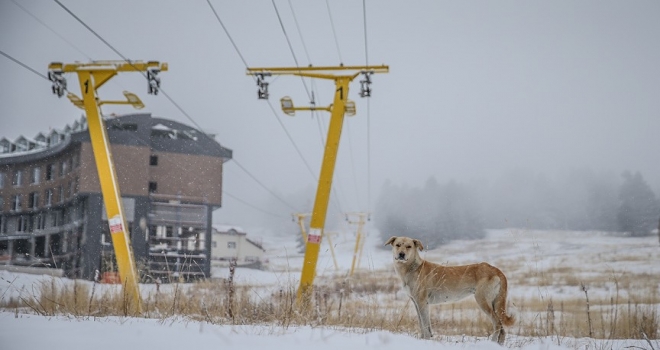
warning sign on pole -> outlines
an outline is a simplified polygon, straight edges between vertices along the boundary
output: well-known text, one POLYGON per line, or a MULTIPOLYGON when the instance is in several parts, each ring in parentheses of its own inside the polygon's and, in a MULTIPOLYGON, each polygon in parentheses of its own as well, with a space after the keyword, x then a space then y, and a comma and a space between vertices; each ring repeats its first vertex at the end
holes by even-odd
POLYGON ((310 231, 308 235, 308 243, 311 243, 320 244, 322 231, 322 230, 317 228, 315 229, 310 229, 310 231))
POLYGON ((121 215, 116 215, 109 219, 109 225, 111 234, 119 233, 124 231, 123 226, 122 220, 120 216, 121 215))

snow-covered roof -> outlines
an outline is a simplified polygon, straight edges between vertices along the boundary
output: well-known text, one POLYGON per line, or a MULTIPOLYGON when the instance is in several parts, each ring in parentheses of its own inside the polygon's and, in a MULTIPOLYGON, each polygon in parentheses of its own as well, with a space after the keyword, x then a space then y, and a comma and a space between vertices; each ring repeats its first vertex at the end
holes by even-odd
POLYGON ((152 126, 152 129, 159 130, 163 130, 167 131, 172 130, 172 129, 160 123, 156 124, 157 125, 152 126))
POLYGON ((233 230, 240 234, 246 234, 246 231, 240 227, 239 226, 223 224, 213 224, 212 227, 214 229, 218 232, 225 233, 231 231, 229 230, 233 230))

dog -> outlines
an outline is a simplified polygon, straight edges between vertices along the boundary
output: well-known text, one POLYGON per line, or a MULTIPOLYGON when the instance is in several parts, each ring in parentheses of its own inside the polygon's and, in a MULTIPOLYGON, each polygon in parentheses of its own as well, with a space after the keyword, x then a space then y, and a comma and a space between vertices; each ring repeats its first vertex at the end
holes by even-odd
POLYGON ((419 240, 406 237, 400 237, 392 236, 384 245, 392 245, 392 250, 395 270, 401 279, 404 287, 416 309, 421 331, 421 337, 427 339, 432 337, 429 310, 429 305, 457 301, 473 294, 480 309, 491 319, 494 329, 491 339, 503 345, 506 335, 503 326, 512 326, 516 320, 511 316, 507 315, 506 309, 507 287, 507 279, 501 270, 487 263, 482 263, 459 266, 443 266, 422 259, 418 251, 423 251, 424 247, 419 240))

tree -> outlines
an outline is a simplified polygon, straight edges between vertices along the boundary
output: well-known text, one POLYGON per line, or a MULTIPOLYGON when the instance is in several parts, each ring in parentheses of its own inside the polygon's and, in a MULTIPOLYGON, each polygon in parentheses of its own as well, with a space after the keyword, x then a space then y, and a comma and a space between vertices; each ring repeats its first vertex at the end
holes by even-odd
POLYGON ((384 240, 392 236, 408 236, 422 240, 426 248, 432 248, 455 239, 472 239, 483 238, 485 234, 483 227, 482 213, 476 196, 469 187, 453 181, 441 186, 434 178, 429 178, 422 188, 401 188, 386 182, 377 204, 375 215, 376 225, 384 240))
POLYGON ((658 212, 658 203, 654 193, 638 171, 633 175, 627 171, 622 174, 624 179, 619 192, 619 203, 617 215, 617 219, 620 231, 628 232, 633 236, 640 236, 649 234, 656 223, 658 212))

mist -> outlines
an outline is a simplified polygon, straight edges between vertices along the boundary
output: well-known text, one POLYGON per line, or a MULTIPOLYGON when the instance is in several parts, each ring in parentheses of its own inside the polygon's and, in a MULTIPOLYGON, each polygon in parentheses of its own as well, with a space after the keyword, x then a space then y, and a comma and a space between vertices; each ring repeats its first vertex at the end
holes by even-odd
MULTIPOLYGON (((360 99, 357 79, 348 94, 356 104, 358 115, 345 119, 326 226, 329 230, 343 224, 343 212, 371 212, 374 225, 390 188, 405 192, 423 189, 432 178, 441 189, 452 182, 470 196, 483 228, 530 227, 553 229, 613 229, 604 213, 619 205, 624 172, 639 173, 657 197, 660 193, 660 136, 660 43, 660 3, 651 1, 628 3, 609 1, 558 2, 522 1, 499 3, 366 1, 366 15, 359 1, 330 2, 333 24, 322 1, 274 1, 281 18, 281 25, 271 1, 242 2, 212 1, 232 38, 228 37, 206 3, 165 2, 155 7, 148 1, 89 2, 74 0, 62 2, 126 57, 137 60, 158 60, 169 63, 170 70, 162 74, 162 88, 174 99, 180 108, 160 96, 148 96, 143 76, 122 74, 100 92, 103 98, 113 99, 126 89, 139 95, 147 106, 142 112, 192 125, 192 120, 234 154, 234 159, 226 163, 223 175, 223 207, 214 212, 214 222, 284 231, 296 229, 290 214, 312 211, 329 117, 328 113, 298 113, 292 118, 279 111, 279 98, 289 95, 297 106, 307 105, 311 98, 298 77, 270 78, 270 102, 257 100, 254 80, 245 74, 245 67, 328 65, 389 65, 390 73, 373 75, 372 98, 360 99)), ((118 55, 53 2, 20 1, 29 14, 11 1, 0 2, 0 49, 42 74, 50 62, 120 59, 118 55)), ((33 136, 50 128, 61 129, 80 117, 81 111, 50 93, 50 82, 0 56, 0 74, 5 78, 0 91, 0 137, 33 136)), ((334 86, 331 81, 306 81, 319 107, 330 104, 334 86)), ((386 206, 401 207, 400 215, 424 201, 422 194, 386 206)), ((103 114, 134 112, 125 106, 103 106, 103 114)), ((78 88, 74 76, 69 76, 69 87, 78 88)))

